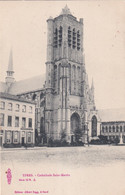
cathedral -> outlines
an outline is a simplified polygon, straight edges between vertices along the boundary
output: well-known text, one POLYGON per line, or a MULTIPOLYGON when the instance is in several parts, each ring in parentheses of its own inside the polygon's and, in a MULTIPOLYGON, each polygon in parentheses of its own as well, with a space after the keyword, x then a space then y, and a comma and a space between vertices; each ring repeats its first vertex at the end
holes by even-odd
POLYGON ((74 17, 67 6, 66 6, 58 17, 54 18, 50 17, 47 21, 48 26, 47 43, 47 52, 46 71, 46 75, 37 76, 33 78, 20 81, 14 81, 14 75, 12 57, 12 51, 10 54, 9 64, 7 72, 6 82, 1 84, 1 88, 2 92, 7 93, 18 96, 19 98, 23 98, 34 101, 36 105, 35 108, 35 132, 36 142, 43 143, 48 143, 49 139, 60 140, 64 137, 67 142, 70 143, 76 141, 77 137, 76 135, 80 134, 81 135, 80 139, 85 143, 93 137, 100 135, 100 130, 101 120, 97 111, 94 98, 94 87, 93 80, 91 86, 89 86, 85 63, 84 50, 83 46, 84 38, 83 29, 84 25, 82 17, 78 21, 75 15, 74 17))

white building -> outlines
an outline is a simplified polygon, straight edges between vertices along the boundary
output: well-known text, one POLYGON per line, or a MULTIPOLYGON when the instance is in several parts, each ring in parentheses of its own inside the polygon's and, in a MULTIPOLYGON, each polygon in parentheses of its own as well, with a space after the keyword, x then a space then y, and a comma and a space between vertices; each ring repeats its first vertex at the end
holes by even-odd
POLYGON ((11 147, 17 147, 23 145, 31 146, 34 145, 35 141, 35 103, 25 99, 17 97, 17 96, 6 93, 0 93, 0 146, 11 147))

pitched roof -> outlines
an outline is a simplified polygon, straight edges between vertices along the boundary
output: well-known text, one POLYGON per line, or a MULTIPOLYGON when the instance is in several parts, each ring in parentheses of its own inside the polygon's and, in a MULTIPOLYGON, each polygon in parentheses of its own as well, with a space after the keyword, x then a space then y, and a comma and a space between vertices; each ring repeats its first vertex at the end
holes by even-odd
POLYGON ((120 108, 116 109, 111 109, 99 110, 99 115, 101 119, 102 122, 106 122, 121 121, 125 121, 125 108, 120 108))
POLYGON ((40 90, 44 88, 44 86, 43 86, 45 83, 45 75, 46 74, 37 76, 27 79, 19 81, 16 82, 12 84, 10 89, 9 92, 9 93, 13 94, 17 94, 15 95, 19 94, 28 93, 28 92, 40 90))
POLYGON ((8 87, 7 86, 5 82, 0 82, 0 92, 7 92, 8 87))
POLYGON ((41 90, 44 89, 45 79, 45 74, 43 75, 41 75, 33 77, 28 79, 17 81, 16 81, 13 83, 11 85, 9 89, 8 88, 7 84, 4 82, 0 82, 0 92, 4 92, 15 95, 28 93, 28 92, 41 90))
POLYGON ((13 95, 6 93, 0 92, 0 98, 8 99, 13 100, 14 100, 27 103, 36 104, 35 102, 31 101, 21 97, 15 96, 17 95, 13 95))

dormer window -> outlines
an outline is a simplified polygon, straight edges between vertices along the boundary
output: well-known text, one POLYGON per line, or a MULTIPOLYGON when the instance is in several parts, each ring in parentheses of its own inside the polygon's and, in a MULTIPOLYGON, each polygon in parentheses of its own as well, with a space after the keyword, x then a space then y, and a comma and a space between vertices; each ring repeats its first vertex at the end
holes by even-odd
POLYGON ((26 112, 26 105, 23 105, 22 108, 22 112, 26 112))
POLYGON ((5 102, 1 101, 0 104, 0 109, 5 109, 5 102))
POLYGON ((8 103, 8 110, 12 111, 12 103, 8 103))

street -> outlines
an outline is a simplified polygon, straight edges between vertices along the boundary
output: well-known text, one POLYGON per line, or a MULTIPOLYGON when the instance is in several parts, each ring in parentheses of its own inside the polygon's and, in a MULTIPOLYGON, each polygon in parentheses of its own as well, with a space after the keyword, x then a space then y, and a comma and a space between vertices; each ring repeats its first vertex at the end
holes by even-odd
MULTIPOLYGON (((44 147, 40 148, 16 149, 5 149, 1 151, 2 173, 3 180, 2 187, 7 183, 6 181, 5 172, 9 167, 12 171, 12 181, 11 188, 10 194, 15 194, 14 190, 20 189, 31 190, 33 195, 33 190, 48 190, 49 195, 60 195, 64 194, 68 195, 73 194, 73 195, 81 193, 81 190, 86 195, 94 194, 95 195, 123 195, 125 191, 124 183, 125 179, 125 146, 109 146, 107 145, 105 146, 68 147, 48 148, 44 147), (32 178, 26 182, 26 178, 23 176, 28 174, 32 175, 32 178)), ((6 195, 8 189, 10 191, 10 187, 6 184, 7 188, 3 188, 3 195, 6 195)))

